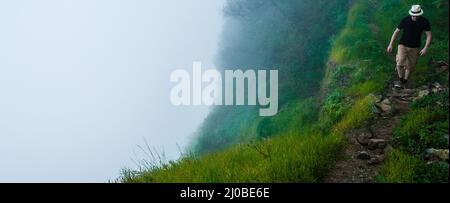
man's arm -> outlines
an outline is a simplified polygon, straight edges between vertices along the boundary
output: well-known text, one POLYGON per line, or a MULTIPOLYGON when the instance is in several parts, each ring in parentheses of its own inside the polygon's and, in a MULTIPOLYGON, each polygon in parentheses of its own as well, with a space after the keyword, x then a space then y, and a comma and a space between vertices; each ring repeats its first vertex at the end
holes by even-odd
POLYGON ((393 34, 391 38, 391 40, 387 49, 388 54, 389 53, 392 53, 393 49, 393 45, 397 38, 401 30, 398 28, 397 27, 393 34))
POLYGON ((429 46, 430 47, 432 39, 432 35, 431 31, 427 31, 425 32, 426 34, 426 42, 425 46, 420 52, 420 56, 425 56, 427 54, 428 50, 429 46))

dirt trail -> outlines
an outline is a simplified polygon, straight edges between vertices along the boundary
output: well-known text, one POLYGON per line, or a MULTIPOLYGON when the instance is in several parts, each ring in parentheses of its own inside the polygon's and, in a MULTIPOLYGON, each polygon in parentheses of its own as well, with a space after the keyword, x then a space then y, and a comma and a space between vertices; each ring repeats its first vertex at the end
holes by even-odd
POLYGON ((377 177, 384 163, 385 155, 392 149, 391 144, 393 132, 401 117, 409 112, 410 108, 410 103, 414 100, 430 94, 432 92, 438 92, 445 88, 436 83, 411 89, 409 87, 401 88, 393 88, 392 80, 387 86, 382 96, 378 96, 375 104, 377 116, 365 126, 359 129, 354 130, 346 134, 348 142, 344 150, 343 156, 336 164, 329 175, 324 178, 323 182, 330 183, 362 183, 375 182, 374 178, 377 177))
POLYGON ((337 162, 329 175, 324 180, 324 182, 331 183, 360 183, 373 182, 383 165, 385 154, 392 148, 389 143, 391 141, 393 130, 400 120, 400 117, 409 111, 410 102, 421 92, 417 89, 410 89, 390 88, 394 85, 390 81, 389 88, 386 88, 385 95, 379 96, 376 106, 378 112, 376 118, 367 125, 362 128, 347 133, 348 143, 344 150, 344 154, 341 160, 337 162))

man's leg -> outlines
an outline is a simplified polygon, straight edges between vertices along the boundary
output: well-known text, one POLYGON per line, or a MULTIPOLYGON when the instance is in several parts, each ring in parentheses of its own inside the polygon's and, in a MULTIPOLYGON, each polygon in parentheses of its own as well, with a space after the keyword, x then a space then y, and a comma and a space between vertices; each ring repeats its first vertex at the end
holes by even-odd
POLYGON ((415 48, 409 48, 407 52, 407 64, 405 68, 405 78, 404 76, 405 82, 407 82, 412 72, 415 68, 416 67, 419 55, 419 49, 415 48))
POLYGON ((404 83, 404 79, 405 67, 403 66, 398 66, 396 67, 399 79, 398 81, 394 81, 394 87, 398 88, 402 88, 402 84, 404 83))
POLYGON ((410 71, 410 67, 409 67, 407 68, 406 68, 404 72, 405 72, 404 78, 405 82, 407 82, 409 78, 411 70, 410 71))
POLYGON ((396 58, 396 67, 399 79, 402 80, 404 79, 405 75, 404 76, 405 72, 406 60, 407 55, 406 54, 406 47, 402 46, 404 45, 399 45, 398 48, 398 50, 396 58))
POLYGON ((401 79, 405 78, 405 71, 404 66, 398 66, 396 67, 399 79, 401 79))

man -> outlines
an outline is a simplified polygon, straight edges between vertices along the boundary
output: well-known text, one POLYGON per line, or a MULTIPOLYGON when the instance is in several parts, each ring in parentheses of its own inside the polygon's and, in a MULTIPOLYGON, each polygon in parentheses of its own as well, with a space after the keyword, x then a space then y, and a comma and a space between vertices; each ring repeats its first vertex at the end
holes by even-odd
MULTIPOLYGON (((419 55, 424 57, 427 53, 432 39, 431 28, 430 24, 428 20, 422 16, 424 12, 420 5, 413 5, 409 12, 410 16, 404 18, 398 26, 393 34, 387 50, 388 53, 392 53, 393 49, 393 45, 396 40, 399 34, 403 29, 403 34, 400 40, 397 53, 396 60, 396 68, 399 78, 399 83, 404 85, 408 83, 409 76, 416 66, 419 55), (426 42, 424 48, 421 50, 419 50, 421 46, 421 39, 424 32, 426 33, 426 42)), ((395 86, 397 87, 401 87, 401 85, 397 83, 395 86)))

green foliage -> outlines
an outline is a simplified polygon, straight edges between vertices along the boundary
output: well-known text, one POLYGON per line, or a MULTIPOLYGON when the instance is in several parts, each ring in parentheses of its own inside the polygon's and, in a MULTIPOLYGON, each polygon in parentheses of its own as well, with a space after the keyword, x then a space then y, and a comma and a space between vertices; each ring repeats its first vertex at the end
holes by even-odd
POLYGON ((412 156, 407 153, 400 151, 396 150, 390 153, 386 161, 385 160, 385 165, 383 169, 379 178, 379 182, 400 183, 414 183, 417 178, 417 173, 418 169, 422 167, 423 164, 419 157, 415 156, 412 156))
POLYGON ((413 153, 419 153, 423 151, 427 148, 433 147, 443 148, 447 145, 443 137, 448 130, 448 120, 440 121, 436 116, 435 112, 430 112, 426 109, 419 109, 413 111, 404 118, 394 133, 394 137, 399 146, 404 148, 413 153))
POLYGON ((447 90, 442 93, 436 94, 436 93, 428 95, 419 100, 414 101, 412 105, 412 108, 417 109, 422 108, 426 108, 430 107, 442 110, 440 112, 444 113, 449 111, 449 91, 447 90))
POLYGON ((330 84, 329 84, 331 89, 336 89, 340 88, 347 87, 350 85, 351 81, 350 75, 352 72, 354 68, 355 67, 343 66, 339 66, 335 68, 335 69, 332 73, 330 80, 330 84))
POLYGON ((388 157, 382 170, 377 178, 378 182, 389 183, 448 183, 448 164, 442 163, 426 164, 419 156, 415 155, 399 150, 394 150, 388 154, 388 157))
MULTIPOLYGON (((233 183, 250 182, 318 182, 329 170, 339 155, 345 142, 344 133, 362 124, 372 117, 371 106, 373 102, 373 96, 368 96, 356 102, 352 108, 335 127, 332 134, 327 136, 305 132, 300 133, 294 130, 281 130, 282 128, 275 128, 274 132, 280 129, 282 134, 247 144, 240 144, 222 151, 207 154, 203 156, 188 156, 176 162, 151 166, 151 170, 136 172, 125 171, 120 182, 173 182, 177 183, 194 182, 204 183, 217 182, 233 183)), ((304 109, 314 106, 314 99, 298 104, 297 109, 304 109)), ((284 124, 283 116, 272 121, 262 121, 284 124)), ((296 119, 308 119, 307 114, 298 114, 296 119)), ((290 115, 281 113, 281 115, 290 115)))
POLYGON ((194 153, 204 154, 218 150, 224 149, 229 146, 236 144, 240 142, 245 131, 249 134, 255 134, 252 127, 258 113, 256 107, 246 106, 222 106, 214 108, 204 121, 197 133, 195 139, 192 144, 194 153))
POLYGON ((341 92, 337 91, 336 91, 329 94, 325 101, 325 103, 322 109, 323 113, 328 117, 329 121, 333 123, 341 119, 343 115, 348 111, 349 105, 344 96, 341 92))
MULTIPOLYGON (((298 100, 310 98, 319 92, 331 39, 338 31, 344 25, 348 6, 348 0, 335 1, 319 0, 235 0, 228 1, 224 9, 226 21, 218 55, 217 62, 219 69, 279 69, 279 99, 280 109, 292 108, 291 104, 298 100)), ((196 139, 192 144, 192 150, 200 154, 221 150, 233 145, 244 142, 256 137, 267 137, 271 134, 279 132, 279 128, 289 122, 284 114, 273 118, 263 119, 258 118, 258 112, 252 107, 215 107, 196 134, 196 139)), ((299 123, 295 126, 306 126, 306 124, 299 123)), ((298 112, 292 112, 287 114, 293 115, 298 112)), ((309 122, 307 118, 304 122, 309 122)))
POLYGON ((257 130, 257 138, 266 138, 283 133, 290 131, 296 133, 305 133, 309 131, 313 123, 317 122, 317 117, 319 109, 319 106, 316 100, 311 98, 300 101, 295 101, 289 104, 276 116, 263 118, 257 121, 258 125, 257 130))
POLYGON ((391 182, 410 183, 412 182, 427 183, 448 182, 448 163, 443 163, 427 164, 420 157, 425 149, 429 148, 448 149, 448 143, 444 136, 449 133, 449 91, 437 94, 431 94, 421 99, 416 101, 411 105, 412 111, 403 118, 394 131, 394 141, 395 147, 401 149, 389 154, 387 163, 383 168, 380 179, 381 182, 391 182))
POLYGON ((126 171, 119 182, 149 182, 158 183, 162 182, 177 183, 241 183, 278 182, 318 182, 320 177, 327 173, 337 155, 343 143, 343 139, 335 136, 301 135, 287 133, 272 139, 267 139, 263 142, 245 145, 238 145, 223 151, 209 154, 200 158, 192 157, 187 157, 178 161, 160 166, 155 166, 152 170, 141 172, 134 172, 126 171))
POLYGON ((448 134, 449 122, 449 99, 448 91, 440 94, 431 94, 417 101, 412 104, 412 111, 404 117, 394 132, 394 140, 398 146, 403 148, 409 152, 418 154, 429 148, 448 148, 447 142, 443 135, 448 134))
POLYGON ((373 93, 377 93, 382 92, 394 68, 390 69, 391 64, 390 59, 383 51, 385 49, 379 42, 379 27, 372 22, 372 13, 375 10, 370 2, 362 1, 355 1, 349 12, 346 26, 341 32, 333 41, 333 45, 330 54, 330 64, 328 68, 325 86, 331 95, 336 91, 345 93, 345 97, 357 98, 361 98, 373 93))
POLYGON ((347 89, 347 94, 354 97, 361 97, 369 94, 375 92, 381 92, 384 88, 384 86, 380 86, 380 84, 373 81, 366 81, 365 83, 352 85, 351 87, 347 89))
POLYGON ((343 136, 345 132, 356 128, 360 126, 362 126, 368 121, 373 118, 374 115, 372 110, 374 105, 375 98, 371 95, 370 95, 356 102, 353 106, 345 115, 341 121, 335 125, 332 131, 333 135, 343 136))

